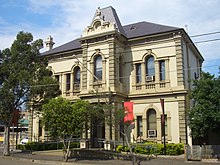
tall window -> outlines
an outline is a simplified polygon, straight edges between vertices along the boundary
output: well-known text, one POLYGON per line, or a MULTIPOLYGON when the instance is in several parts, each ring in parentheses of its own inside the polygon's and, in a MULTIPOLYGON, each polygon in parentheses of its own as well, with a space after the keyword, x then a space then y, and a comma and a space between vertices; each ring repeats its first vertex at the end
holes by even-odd
POLYGON ((80 81, 80 68, 79 67, 75 67, 74 72, 74 89, 79 89, 80 81))
POLYGON ((160 60, 159 63, 159 67, 160 77, 160 81, 166 80, 165 79, 165 60, 160 60))
POLYGON ((155 69, 154 58, 152 55, 146 58, 146 76, 155 76, 155 69))
POLYGON ((122 58, 120 55, 119 60, 119 80, 122 84, 123 80, 123 67, 122 58))
POLYGON ((137 64, 136 65, 136 83, 141 83, 141 64, 139 63, 137 64))
POLYGON ((70 90, 70 77, 71 75, 70 74, 66 74, 66 91, 70 90))
POLYGON ((143 135, 143 129, 142 120, 142 116, 137 116, 137 137, 142 137, 143 135))
POLYGON ((156 130, 157 128, 156 115, 156 111, 153 109, 149 109, 147 112, 147 129, 149 133, 149 130, 156 130))
MULTIPOLYGON (((100 80, 102 80, 102 59, 101 55, 97 55, 94 60, 94 65, 95 63, 94 69, 94 73, 96 77, 100 80)), ((95 81, 97 81, 96 78, 95 81)))

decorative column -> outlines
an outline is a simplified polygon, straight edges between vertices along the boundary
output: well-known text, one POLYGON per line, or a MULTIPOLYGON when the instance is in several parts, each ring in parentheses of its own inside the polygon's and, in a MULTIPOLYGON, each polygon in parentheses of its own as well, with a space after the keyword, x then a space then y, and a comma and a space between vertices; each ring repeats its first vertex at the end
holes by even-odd
POLYGON ((161 124, 162 126, 161 119, 161 115, 163 114, 159 114, 157 117, 157 141, 160 141, 162 144, 162 142, 161 136, 162 138, 161 134, 162 130, 161 124))
POLYGON ((61 93, 63 93, 63 97, 67 96, 66 95, 66 74, 63 74, 62 79, 63 92, 61 93))
POLYGON ((170 87, 170 76, 169 63, 169 59, 166 59, 165 62, 165 76, 166 88, 169 87, 170 87))
POLYGON ((182 42, 181 35, 176 34, 178 35, 174 36, 174 38, 176 49, 175 48, 176 52, 176 57, 177 73, 177 82, 178 86, 183 86, 184 84, 184 72, 183 57, 182 42))
POLYGON ((146 112, 144 112, 142 120, 143 134, 143 139, 147 139, 147 117, 146 112))
POLYGON ((87 66, 87 61, 88 51, 88 47, 87 43, 83 44, 82 45, 82 65, 85 67, 82 67, 82 75, 81 73, 82 77, 81 79, 82 81, 82 90, 86 90, 87 88, 87 68, 86 70, 87 66))
POLYGON ((115 58, 115 46, 114 39, 111 39, 109 42, 109 86, 114 92, 115 90, 116 81, 115 77, 116 79, 116 73, 115 75, 116 71, 115 58))
POLYGON ((95 76, 94 69, 94 63, 95 62, 91 61, 90 61, 89 65, 90 63, 90 68, 89 69, 91 72, 89 77, 90 77, 89 83, 89 87, 93 88, 93 86, 95 79, 94 74, 95 76))
POLYGON ((103 89, 106 89, 106 61, 104 58, 102 61, 102 85, 103 89), (105 85, 104 86, 104 84, 105 84, 105 85))
POLYGON ((132 87, 132 91, 135 91, 136 89, 136 65, 135 64, 131 64, 134 69, 133 69, 131 73, 132 77, 131 75, 132 83, 131 81, 132 87))
POLYGON ((141 83, 143 87, 144 85, 144 89, 145 89, 146 79, 146 67, 145 62, 142 62, 141 65, 141 83))
POLYGON ((155 60, 155 87, 158 91, 160 87, 159 80, 160 82, 160 74, 159 65, 159 61, 157 60, 155 60))
POLYGON ((70 96, 73 96, 74 84, 73 86, 74 82, 74 73, 72 71, 70 74, 70 96))

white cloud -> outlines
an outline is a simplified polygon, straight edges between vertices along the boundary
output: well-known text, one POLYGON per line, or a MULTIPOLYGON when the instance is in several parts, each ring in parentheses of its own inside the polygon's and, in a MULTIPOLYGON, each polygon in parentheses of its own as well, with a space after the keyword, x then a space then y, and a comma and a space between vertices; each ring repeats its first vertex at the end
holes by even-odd
MULTIPOLYGON (((72 40, 80 36, 85 28, 89 25, 98 6, 102 7, 112 6, 114 7, 123 25, 141 21, 145 21, 185 28, 183 27, 188 24, 189 35, 193 35, 198 34, 219 31, 220 23, 220 17, 219 12, 220 0, 200 0, 196 1, 192 0, 172 0, 168 1, 160 0, 138 0, 134 1, 120 0, 78 0, 29 0, 27 8, 29 13, 41 14, 43 18, 44 16, 52 19, 51 25, 43 26, 39 24, 31 24, 29 20, 25 22, 17 23, 17 25, 10 25, 0 14, 0 25, 5 25, 0 27, 0 40, 4 39, 4 42, 0 42, 0 49, 10 46, 19 30, 24 30, 32 33, 36 39, 39 38, 45 39, 48 35, 52 35, 56 44, 55 47, 72 40)), ((214 42, 198 44, 199 49, 207 61, 212 60, 220 60, 218 53, 220 49, 218 46, 220 41, 218 42, 214 42)), ((192 39, 196 41, 211 39, 212 37, 216 38, 220 38, 219 34, 214 36, 205 36, 201 38, 192 39)))

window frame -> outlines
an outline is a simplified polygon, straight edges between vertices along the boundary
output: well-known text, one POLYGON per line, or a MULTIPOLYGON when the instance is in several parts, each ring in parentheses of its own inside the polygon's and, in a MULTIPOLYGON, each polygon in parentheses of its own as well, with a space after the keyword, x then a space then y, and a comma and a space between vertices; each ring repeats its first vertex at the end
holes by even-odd
POLYGON ((66 75, 66 91, 69 91, 70 89, 71 79, 71 75, 72 74, 68 73, 66 75))
POLYGON ((136 71, 135 69, 136 75, 136 82, 137 84, 141 83, 142 80, 141 75, 141 63, 136 63, 135 65, 136 71))
POLYGON ((166 71, 165 67, 166 63, 165 65, 165 60, 159 60, 159 71, 160 81, 165 81, 166 77, 165 73, 166 71))
POLYGON ((103 69, 102 60, 102 56, 99 54, 97 54, 94 58, 94 74, 96 78, 95 77, 94 81, 98 81, 102 80, 103 76, 102 77, 103 69), (100 65, 98 68, 97 65, 100 65), (98 79, 99 80, 96 79, 97 77, 98 79))
POLYGON ((79 89, 79 87, 81 80, 81 70, 79 66, 76 66, 74 69, 74 74, 73 83, 74 89, 79 89), (78 77, 80 78, 77 78, 78 77))
POLYGON ((145 60, 146 70, 146 76, 155 76, 155 60, 153 55, 148 55, 150 56, 147 56, 145 60))
MULTIPOLYGON (((157 117, 156 110, 152 108, 150 110, 149 108, 146 115, 147 117, 146 116, 147 123, 146 121, 147 127, 147 133, 149 129, 150 130, 155 130, 157 133, 157 117), (155 115, 152 117, 151 118, 153 118, 153 122, 151 121, 152 119, 150 119, 150 114, 151 115, 155 115), (153 112, 155 113, 150 113, 153 112)), ((147 137, 149 137, 148 134, 147 137)))
POLYGON ((143 117, 141 116, 137 116, 137 137, 143 137, 143 117))

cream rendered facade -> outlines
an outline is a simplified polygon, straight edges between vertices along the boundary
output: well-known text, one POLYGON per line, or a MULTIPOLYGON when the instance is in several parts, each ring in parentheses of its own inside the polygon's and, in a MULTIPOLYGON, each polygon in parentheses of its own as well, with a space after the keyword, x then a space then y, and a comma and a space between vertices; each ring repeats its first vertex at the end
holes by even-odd
MULTIPOLYGON (((72 101, 79 99, 84 99, 94 103, 98 102, 111 104, 122 109, 124 101, 130 101, 134 103, 133 111, 135 120, 131 132, 130 141, 137 142, 142 140, 162 143, 161 128, 161 119, 162 111, 160 101, 162 97, 165 103, 166 127, 166 142, 171 143, 190 143, 190 139, 186 121, 186 111, 190 106, 190 102, 188 98, 188 93, 192 86, 192 80, 196 78, 200 75, 200 70, 203 60, 201 55, 187 34, 184 29, 171 27, 145 22, 122 26, 113 7, 106 7, 108 8, 98 9, 90 25, 85 30, 80 38, 71 42, 50 50, 41 55, 49 57, 49 65, 55 78, 59 79, 62 96, 72 101), (101 66, 101 78, 97 82, 96 69, 101 66), (80 71, 80 81, 76 81, 76 66, 80 71), (101 56, 101 63, 97 66, 97 56, 101 56), (153 130, 153 135, 149 134, 153 130), (148 59, 153 59, 153 62, 148 59), (80 45, 75 44, 76 42, 80 45)), ((113 128, 105 125, 105 131, 96 133, 96 137, 108 140, 120 140, 120 133, 113 128)), ((39 134, 38 126, 40 116, 37 118, 34 114, 33 127, 33 135, 39 134)), ((43 130, 42 137, 45 135, 43 130)))

